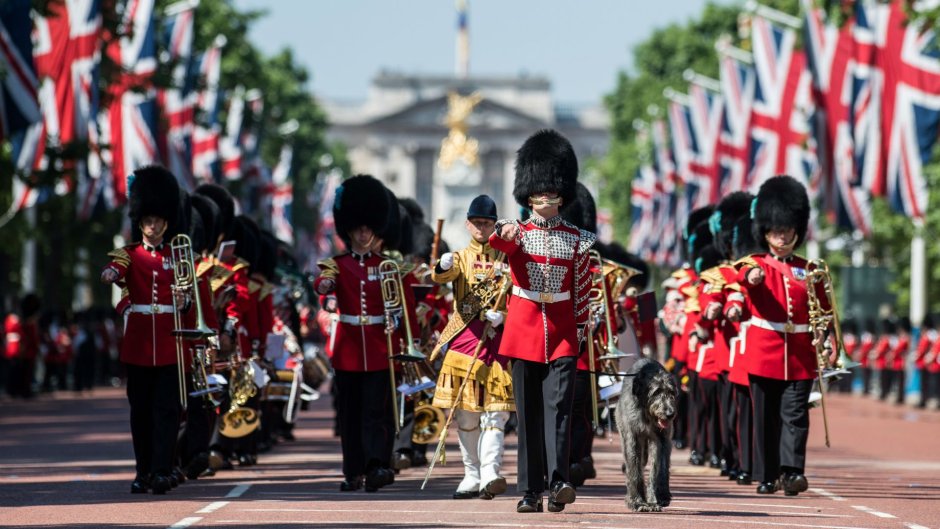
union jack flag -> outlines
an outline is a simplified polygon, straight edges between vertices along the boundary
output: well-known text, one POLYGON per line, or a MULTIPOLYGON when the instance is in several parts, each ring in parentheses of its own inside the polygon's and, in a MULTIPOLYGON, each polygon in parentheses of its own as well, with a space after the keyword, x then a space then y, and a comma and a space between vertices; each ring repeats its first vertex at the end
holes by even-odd
POLYGON ((650 234, 651 241, 650 248, 653 262, 662 265, 671 265, 680 260, 681 253, 677 253, 677 244, 680 239, 678 235, 675 213, 678 202, 676 198, 676 187, 678 180, 673 154, 670 148, 666 123, 660 119, 651 122, 651 137, 653 149, 652 167, 655 177, 653 214, 655 221, 650 234))
POLYGON ((719 81, 724 103, 718 147, 718 188, 722 196, 732 192, 746 189, 746 177, 748 169, 750 140, 750 123, 755 87, 755 74, 749 59, 743 60, 743 52, 739 52, 740 58, 733 57, 726 48, 719 56, 719 81))
POLYGON ((860 170, 867 152, 865 128, 872 118, 871 112, 878 107, 869 104, 871 92, 871 69, 865 58, 870 52, 869 45, 855 37, 854 20, 850 20, 841 30, 825 22, 821 9, 815 7, 813 0, 804 0, 804 29, 809 69, 813 75, 816 110, 816 133, 828 209, 835 212, 837 225, 858 230, 866 236, 871 233, 871 208, 869 191, 863 186, 860 170), (856 136, 861 138, 862 142, 856 142, 856 136))
POLYGON ((0 5, 0 73, 0 141, 7 139, 11 134, 25 129, 32 124, 40 121, 41 115, 37 97, 38 83, 32 59, 32 43, 30 37, 30 0, 13 0, 0 5))
MULTIPOLYGON (((913 218, 924 218, 928 204, 927 184, 923 174, 923 165, 929 158, 940 124, 940 55, 937 50, 935 32, 921 23, 907 21, 902 0, 895 0, 889 4, 865 3, 858 13, 856 25, 863 36, 868 31, 872 37, 871 63, 881 76, 880 83, 873 88, 880 102, 880 123, 875 126, 886 135, 881 142, 881 169, 869 184, 875 195, 887 195, 892 208, 913 218)), ((918 3, 914 3, 915 10, 923 7, 918 3)))
POLYGON ((219 83, 221 72, 221 52, 226 40, 220 35, 216 39, 212 46, 193 62, 193 69, 197 72, 196 77, 204 81, 205 89, 199 92, 196 98, 196 125, 193 132, 192 149, 193 175, 204 183, 218 181, 221 175, 219 164, 219 138, 221 134, 221 127, 219 119, 220 102, 219 83))
POLYGON ((818 163, 810 138, 810 126, 813 110, 810 75, 806 68, 806 60, 803 51, 795 49, 796 35, 792 29, 780 28, 762 16, 753 16, 751 28, 756 85, 751 117, 751 162, 747 185, 753 192, 766 180, 777 174, 788 174, 802 181, 813 197, 818 175, 818 163))
POLYGON ((230 103, 225 135, 220 142, 220 150, 223 174, 228 180, 238 180, 244 177, 257 177, 262 169, 259 157, 260 136, 258 127, 260 123, 263 110, 263 102, 260 90, 254 89, 244 92, 239 86, 230 103))
POLYGON ((121 38, 110 43, 106 52, 111 60, 121 68, 121 72, 108 88, 111 102, 107 111, 110 133, 112 180, 117 204, 123 204, 126 199, 126 177, 139 167, 157 161, 159 157, 156 141, 157 110, 152 82, 156 67, 156 47, 154 22, 153 18, 154 0, 128 0, 123 13, 121 38))
POLYGON ((700 199, 709 203, 715 203, 720 199, 719 178, 719 153, 718 148, 721 129, 724 103, 721 95, 715 93, 698 84, 689 85, 689 102, 688 106, 692 133, 695 138, 696 152, 690 164, 689 169, 694 178, 695 182, 703 188, 703 197, 700 199))
POLYGON ((697 142, 699 138, 693 132, 693 119, 688 98, 683 95, 674 95, 669 104, 669 120, 676 171, 679 180, 684 186, 683 196, 688 200, 692 201, 690 205, 693 209, 704 206, 709 204, 711 198, 710 181, 696 172, 699 168, 696 161, 701 152, 700 146, 697 142))
POLYGON ((167 52, 165 61, 173 64, 171 87, 159 91, 157 97, 161 111, 166 123, 159 137, 160 150, 171 172, 176 175, 184 189, 192 190, 196 185, 192 173, 192 139, 195 116, 195 81, 191 66, 194 17, 195 8, 198 2, 194 0, 186 0, 169 6, 164 20, 163 45, 167 52))
POLYGON ((273 189, 271 204, 271 224, 274 235, 279 239, 293 245, 294 241, 293 227, 291 220, 293 193, 293 188, 290 176, 290 172, 292 161, 292 148, 291 144, 285 144, 282 148, 278 162, 271 174, 273 189))
MULTIPOLYGON (((656 185, 656 175, 651 163, 645 161, 638 170, 631 182, 631 227, 628 250, 633 253, 639 255, 645 260, 650 260, 652 256, 652 250, 651 246, 653 242, 652 233, 655 225, 656 185)), ((648 142, 648 132, 644 129, 638 131, 637 142, 645 146, 648 142)))

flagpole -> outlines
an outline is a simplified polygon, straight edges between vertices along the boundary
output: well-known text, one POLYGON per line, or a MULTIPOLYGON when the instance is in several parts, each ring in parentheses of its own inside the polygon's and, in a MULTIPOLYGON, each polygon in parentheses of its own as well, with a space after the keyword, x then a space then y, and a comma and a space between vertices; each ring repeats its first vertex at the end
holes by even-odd
MULTIPOLYGON (((21 293, 32 293, 36 291, 36 253, 37 247, 35 235, 31 235, 23 242, 23 251, 21 263, 21 293)), ((24 213, 27 226, 26 232, 32 234, 36 234, 37 206, 27 207, 24 213)))
POLYGON ((692 84, 696 85, 713 92, 720 92, 720 82, 717 80, 707 76, 698 73, 690 68, 683 71, 683 79, 692 84))
POLYGON ((794 29, 800 29, 802 26, 802 20, 799 18, 761 4, 754 0, 749 0, 745 5, 744 10, 761 17, 780 24, 788 26, 794 29))

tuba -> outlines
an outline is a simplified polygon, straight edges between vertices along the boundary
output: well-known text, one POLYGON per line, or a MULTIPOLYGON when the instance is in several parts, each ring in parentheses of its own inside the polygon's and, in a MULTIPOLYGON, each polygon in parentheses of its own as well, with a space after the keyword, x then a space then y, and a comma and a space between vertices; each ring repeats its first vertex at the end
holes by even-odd
POLYGON ((617 334, 616 329, 612 328, 610 324, 611 315, 613 311, 606 290, 608 283, 608 275, 612 280, 610 285, 611 291, 611 298, 616 299, 625 288, 629 277, 627 270, 633 270, 623 265, 614 265, 612 261, 605 261, 596 250, 589 250, 589 266, 597 271, 593 280, 591 292, 591 303, 597 307, 602 319, 601 323, 606 333, 606 341, 602 345, 603 350, 599 360, 604 361, 615 361, 630 356, 617 348, 615 343, 617 334))
POLYGON ((212 369, 213 363, 209 351, 205 345, 195 345, 192 361, 191 377, 193 391, 189 392, 189 396, 196 397, 203 396, 208 404, 212 407, 217 407, 221 402, 216 398, 214 394, 222 391, 222 387, 209 383, 208 370, 212 369))
POLYGON ((414 427, 411 441, 416 444, 429 444, 435 441, 440 435, 445 422, 445 418, 442 410, 428 404, 424 404, 415 407, 414 416, 414 427))
POLYGON ((173 292, 190 291, 195 301, 196 311, 196 329, 187 329, 183 327, 182 308, 177 306, 176 295, 173 296, 174 318, 174 331, 177 359, 179 395, 180 403, 184 410, 187 406, 187 393, 185 379, 185 351, 184 340, 198 340, 210 337, 216 333, 207 327, 203 318, 198 285, 199 280, 196 271, 191 239, 188 235, 178 234, 170 241, 171 259, 174 276, 173 292))
POLYGON ((252 397, 256 395, 257 389, 254 383, 254 369, 250 361, 241 361, 235 367, 229 384, 231 403, 229 410, 221 417, 219 432, 222 436, 229 438, 241 438, 251 433, 260 426, 258 414, 254 409, 241 407, 252 397))

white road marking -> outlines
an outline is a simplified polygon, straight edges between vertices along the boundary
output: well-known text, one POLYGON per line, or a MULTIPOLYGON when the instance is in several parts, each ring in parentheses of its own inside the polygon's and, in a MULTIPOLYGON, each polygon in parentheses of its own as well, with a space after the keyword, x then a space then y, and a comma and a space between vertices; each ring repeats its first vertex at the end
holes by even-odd
POLYGON ((206 514, 211 513, 231 503, 227 501, 218 501, 212 503, 201 509, 195 512, 198 514, 206 514))
POLYGON ((878 517, 883 518, 888 518, 893 519, 897 518, 896 516, 886 513, 875 510, 865 506, 852 506, 854 509, 871 514, 878 517))
POLYGON ((251 486, 250 484, 241 484, 236 486, 227 494, 226 494, 225 498, 237 498, 243 495, 251 486))
POLYGON ((906 526, 910 529, 928 529, 930 528, 913 523, 905 523, 905 527, 906 526))
POLYGON ((823 489, 817 488, 811 488, 808 490, 819 495, 824 496, 834 501, 846 501, 846 499, 823 489))
MULTIPOLYGON (((780 511, 768 511, 761 511, 761 515, 775 515, 794 516, 820 518, 854 518, 850 515, 824 514, 816 512, 802 512, 780 511)), ((700 512, 704 510, 712 510, 699 507, 695 508, 691 507, 681 507, 673 505, 667 508, 669 510, 677 510, 695 512, 700 512)), ((719 512, 725 512, 732 513, 737 511, 733 509, 728 510, 722 510, 719 512)))
POLYGON ((187 517, 177 522, 169 527, 169 529, 181 529, 189 527, 197 523, 203 519, 202 517, 187 517))

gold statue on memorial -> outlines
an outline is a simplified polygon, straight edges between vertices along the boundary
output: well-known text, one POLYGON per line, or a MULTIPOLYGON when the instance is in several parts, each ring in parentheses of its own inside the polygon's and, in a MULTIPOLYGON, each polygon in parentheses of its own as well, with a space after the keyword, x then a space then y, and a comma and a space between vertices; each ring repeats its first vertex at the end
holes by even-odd
POLYGON ((468 127, 467 120, 476 105, 482 100, 482 96, 477 91, 465 97, 453 91, 448 93, 448 112, 445 118, 445 123, 449 128, 448 136, 442 140, 441 149, 438 162, 439 167, 446 169, 451 167, 455 161, 460 160, 468 166, 474 166, 478 164, 478 140, 468 137, 467 132, 468 127))

